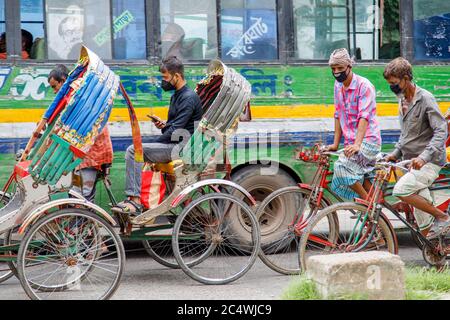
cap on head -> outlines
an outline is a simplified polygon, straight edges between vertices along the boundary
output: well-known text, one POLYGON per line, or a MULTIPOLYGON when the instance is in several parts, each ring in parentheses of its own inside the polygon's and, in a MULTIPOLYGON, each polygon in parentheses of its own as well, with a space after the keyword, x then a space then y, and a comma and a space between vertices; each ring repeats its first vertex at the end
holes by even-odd
POLYGON ((331 55, 329 60, 329 64, 330 66, 335 65, 349 66, 353 66, 354 62, 354 61, 350 56, 346 48, 340 48, 335 50, 334 50, 331 55))

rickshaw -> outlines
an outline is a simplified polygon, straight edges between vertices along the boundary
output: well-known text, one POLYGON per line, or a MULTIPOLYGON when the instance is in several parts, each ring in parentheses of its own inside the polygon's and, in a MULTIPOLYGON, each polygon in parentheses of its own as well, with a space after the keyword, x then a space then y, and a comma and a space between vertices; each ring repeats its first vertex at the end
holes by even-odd
MULTIPOLYGON (((253 212, 255 201, 245 189, 223 178, 219 169, 222 156, 226 160, 226 140, 235 132, 240 116, 248 105, 251 90, 248 81, 219 61, 212 61, 208 68, 208 76, 196 87, 203 101, 204 116, 195 133, 180 150, 180 159, 168 164, 151 164, 169 178, 168 187, 172 191, 161 204, 134 218, 112 215, 97 205, 88 201, 72 189, 74 169, 82 162, 96 138, 108 121, 116 95, 120 91, 128 106, 137 161, 143 161, 142 144, 139 126, 133 107, 118 76, 102 62, 96 54, 83 46, 79 61, 39 123, 14 169, 13 173, 0 194, 0 232, 2 243, 0 250, 0 261, 9 268, 0 270, 0 281, 4 281, 13 275, 17 276, 27 295, 32 299, 108 299, 114 294, 120 284, 125 262, 125 252, 121 237, 133 239, 146 239, 152 231, 171 230, 171 234, 158 235, 162 241, 171 240, 175 261, 192 279, 209 284, 225 284, 240 278, 251 268, 257 257, 260 238, 258 224, 253 212), (228 216, 231 210, 238 211, 248 230, 250 240, 244 248, 236 249, 229 228, 231 222, 228 216), (166 223, 155 223, 156 218, 165 218, 166 223)), ((106 174, 103 181, 110 186, 108 178, 106 174)))

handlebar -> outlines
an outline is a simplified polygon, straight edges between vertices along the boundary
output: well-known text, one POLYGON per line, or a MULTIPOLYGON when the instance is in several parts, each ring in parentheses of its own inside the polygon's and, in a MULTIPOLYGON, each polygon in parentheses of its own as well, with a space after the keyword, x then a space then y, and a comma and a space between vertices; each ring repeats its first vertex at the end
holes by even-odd
POLYGON ((325 155, 329 155, 332 156, 332 155, 336 156, 340 156, 344 151, 344 149, 339 149, 341 150, 333 151, 326 151, 320 152, 325 155))
POLYGON ((394 167, 399 169, 405 172, 408 172, 410 169, 406 167, 407 165, 411 164, 412 161, 410 160, 405 160, 397 163, 381 161, 376 163, 377 166, 388 167, 394 167))

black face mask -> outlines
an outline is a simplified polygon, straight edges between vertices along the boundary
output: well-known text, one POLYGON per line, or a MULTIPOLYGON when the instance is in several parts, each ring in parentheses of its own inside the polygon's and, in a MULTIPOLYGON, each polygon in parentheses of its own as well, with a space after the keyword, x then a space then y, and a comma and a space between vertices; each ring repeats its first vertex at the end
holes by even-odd
POLYGON ((398 96, 399 95, 403 93, 403 91, 400 86, 399 83, 398 84, 392 85, 390 85, 390 88, 393 93, 398 96))
POLYGON ((343 83, 346 79, 347 81, 348 76, 347 72, 348 68, 344 71, 339 73, 334 73, 332 72, 333 75, 336 80, 337 81, 341 83, 343 83))
MULTIPOLYGON (((162 80, 161 83, 161 87, 163 90, 167 92, 167 91, 171 91, 176 90, 176 88, 170 81, 162 80)), ((171 81, 173 78, 172 76, 172 78, 171 81)))

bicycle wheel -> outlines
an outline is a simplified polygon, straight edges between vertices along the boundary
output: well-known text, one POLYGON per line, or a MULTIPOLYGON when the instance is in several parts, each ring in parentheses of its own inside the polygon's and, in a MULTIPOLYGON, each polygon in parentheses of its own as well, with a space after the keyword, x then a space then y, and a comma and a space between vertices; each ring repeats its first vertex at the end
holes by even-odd
POLYGON ((259 253, 259 257, 263 263, 273 270, 282 274, 289 275, 299 274, 300 270, 298 255, 299 253, 298 246, 300 238, 301 230, 305 228, 309 219, 319 210, 328 206, 329 200, 322 199, 320 207, 312 206, 309 200, 311 191, 297 186, 293 186, 280 189, 269 195, 258 207, 256 215, 259 222, 261 233, 261 249, 259 253))
POLYGON ((347 203, 341 203, 330 206, 319 212, 309 223, 301 237, 299 247, 300 252, 299 257, 299 262, 303 271, 306 270, 306 262, 309 257, 317 255, 353 252, 376 250, 387 251, 397 255, 398 247, 395 234, 387 218, 381 213, 377 225, 364 218, 368 207, 350 202, 347 203))
MULTIPOLYGON (((16 269, 14 265, 11 261, 5 261, 0 262, 0 283, 4 282, 12 277, 17 274, 16 269)), ((8 230, 0 234, 0 247, 7 246, 11 244, 11 238, 12 230, 8 230)), ((6 194, 0 193, 0 209, 7 205, 10 201, 10 197, 6 194)), ((1 251, 1 255, 7 255, 11 256, 13 253, 9 251, 2 252, 1 251)))
POLYGON ((74 299, 78 300, 101 299, 108 299, 117 289, 123 272, 125 256, 124 250, 121 240, 109 223, 95 214, 88 210, 71 208, 58 211, 43 217, 28 230, 23 239, 18 254, 18 268, 19 278, 26 293, 32 299, 50 299, 63 300, 74 299))
POLYGON ((240 278, 249 270, 256 260, 259 249, 260 241, 259 227, 255 215, 243 201, 232 195, 219 193, 205 195, 195 200, 186 207, 178 218, 175 224, 172 242, 175 257, 182 270, 193 279, 204 284, 227 284, 240 278), (230 230, 230 221, 229 212, 237 208, 249 225, 250 241, 243 246, 242 244, 237 245, 233 240, 236 236, 230 230), (189 265, 193 261, 199 262, 194 266, 189 265))
MULTIPOLYGON (((11 261, 6 261, 6 258, 5 261, 0 262, 0 283, 7 281, 7 280, 16 275, 17 275, 17 270, 14 263, 11 261)), ((3 247, 11 245, 11 238, 12 230, 8 230, 0 235, 0 246, 3 247)), ((4 256, 10 256, 12 257, 14 253, 10 251, 2 251, 1 255, 4 256)))

